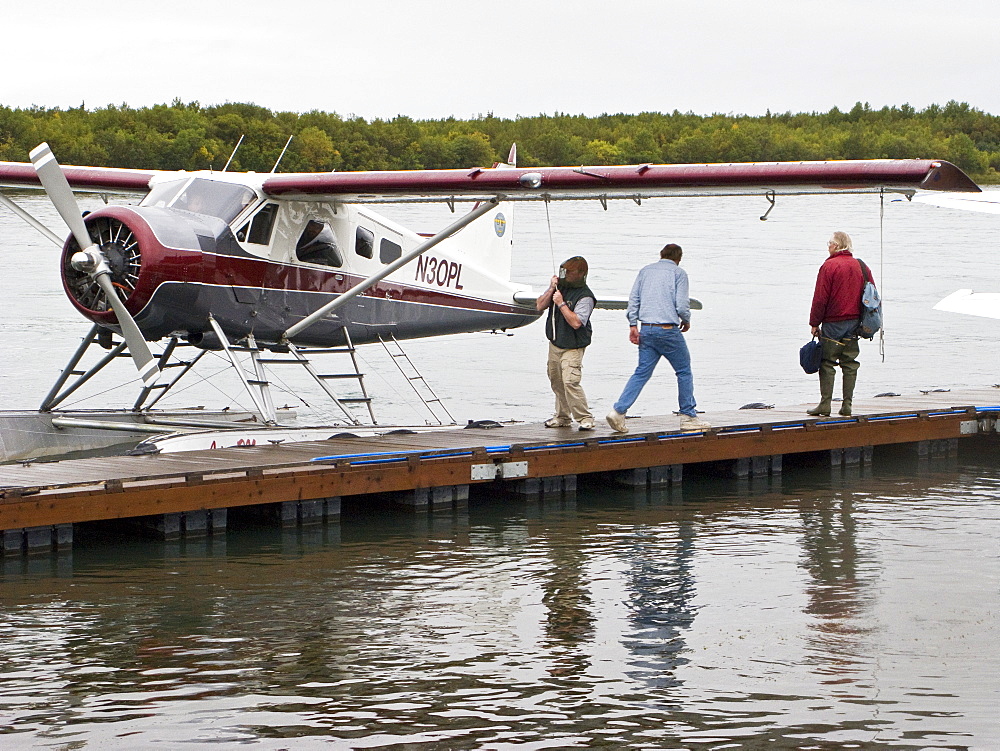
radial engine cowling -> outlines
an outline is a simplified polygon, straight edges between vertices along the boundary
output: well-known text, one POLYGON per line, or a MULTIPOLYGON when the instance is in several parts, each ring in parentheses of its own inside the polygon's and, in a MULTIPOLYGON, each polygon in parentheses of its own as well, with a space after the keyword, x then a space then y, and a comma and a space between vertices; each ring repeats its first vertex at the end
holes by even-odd
MULTIPOLYGON (((139 222, 126 210, 103 209, 85 217, 85 224, 92 239, 103 256, 111 272, 111 281, 120 299, 134 315, 137 300, 132 299, 140 283, 143 261, 141 236, 146 228, 139 222)), ((89 271, 78 268, 73 264, 73 257, 81 250, 75 238, 71 236, 64 247, 61 272, 65 291, 76 307, 88 317, 100 323, 117 323, 103 290, 89 271)))

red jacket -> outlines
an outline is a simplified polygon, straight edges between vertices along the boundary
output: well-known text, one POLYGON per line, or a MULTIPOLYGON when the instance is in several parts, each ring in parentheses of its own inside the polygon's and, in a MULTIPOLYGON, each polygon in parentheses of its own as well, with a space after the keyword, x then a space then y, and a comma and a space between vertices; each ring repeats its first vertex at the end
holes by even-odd
POLYGON ((850 251, 843 251, 828 258, 820 268, 817 279, 810 314, 810 326, 817 326, 825 322, 833 322, 860 318, 860 299, 865 280, 859 262, 850 251))

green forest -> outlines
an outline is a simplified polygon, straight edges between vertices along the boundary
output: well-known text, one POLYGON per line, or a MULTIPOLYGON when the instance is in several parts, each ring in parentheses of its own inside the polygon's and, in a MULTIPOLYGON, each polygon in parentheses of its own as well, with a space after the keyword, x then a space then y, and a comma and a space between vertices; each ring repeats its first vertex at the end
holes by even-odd
POLYGON ((242 135, 243 139, 229 170, 270 172, 290 136, 294 137, 277 170, 283 172, 485 167, 506 157, 511 144, 517 142, 519 166, 546 166, 903 158, 936 158, 951 161, 982 183, 1000 182, 1000 118, 958 101, 917 110, 907 104, 873 109, 859 102, 850 111, 768 114, 761 116, 679 113, 606 114, 597 116, 558 114, 504 119, 489 114, 470 119, 415 120, 402 115, 390 120, 371 120, 317 111, 303 113, 275 112, 253 104, 231 103, 207 106, 176 100, 172 103, 137 109, 124 105, 92 109, 0 108, 0 160, 23 162, 34 145, 47 140, 63 164, 162 169, 222 169, 242 135))

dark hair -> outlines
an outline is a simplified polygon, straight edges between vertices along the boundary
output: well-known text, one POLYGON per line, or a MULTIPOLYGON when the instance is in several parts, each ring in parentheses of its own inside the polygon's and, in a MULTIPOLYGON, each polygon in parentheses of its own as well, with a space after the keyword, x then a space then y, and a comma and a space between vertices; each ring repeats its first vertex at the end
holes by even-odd
POLYGON ((576 272, 586 276, 589 270, 588 264, 585 258, 581 256, 575 256, 568 259, 560 265, 568 271, 576 272))
POLYGON ((682 256, 682 248, 678 245, 674 243, 669 243, 662 248, 660 252, 660 258, 674 261, 676 263, 680 261, 682 256))

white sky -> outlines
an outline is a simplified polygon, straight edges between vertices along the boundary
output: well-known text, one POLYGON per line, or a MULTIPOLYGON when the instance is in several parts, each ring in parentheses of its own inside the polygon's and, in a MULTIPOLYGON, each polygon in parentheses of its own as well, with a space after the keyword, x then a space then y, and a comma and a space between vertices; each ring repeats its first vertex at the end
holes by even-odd
POLYGON ((124 103, 139 107, 179 100, 213 104, 249 101, 276 111, 324 111, 373 119, 407 115, 416 119, 467 118, 490 112, 502 117, 561 112, 577 114, 681 110, 699 114, 822 111, 866 101, 874 108, 909 103, 917 109, 954 99, 991 113, 1000 114, 999 75, 1000 3, 990 0, 742 0, 577 0, 571 3, 542 0, 227 0, 94 0, 0 0, 0 23, 5 31, 0 49, 0 104, 11 107, 95 107, 124 103))

